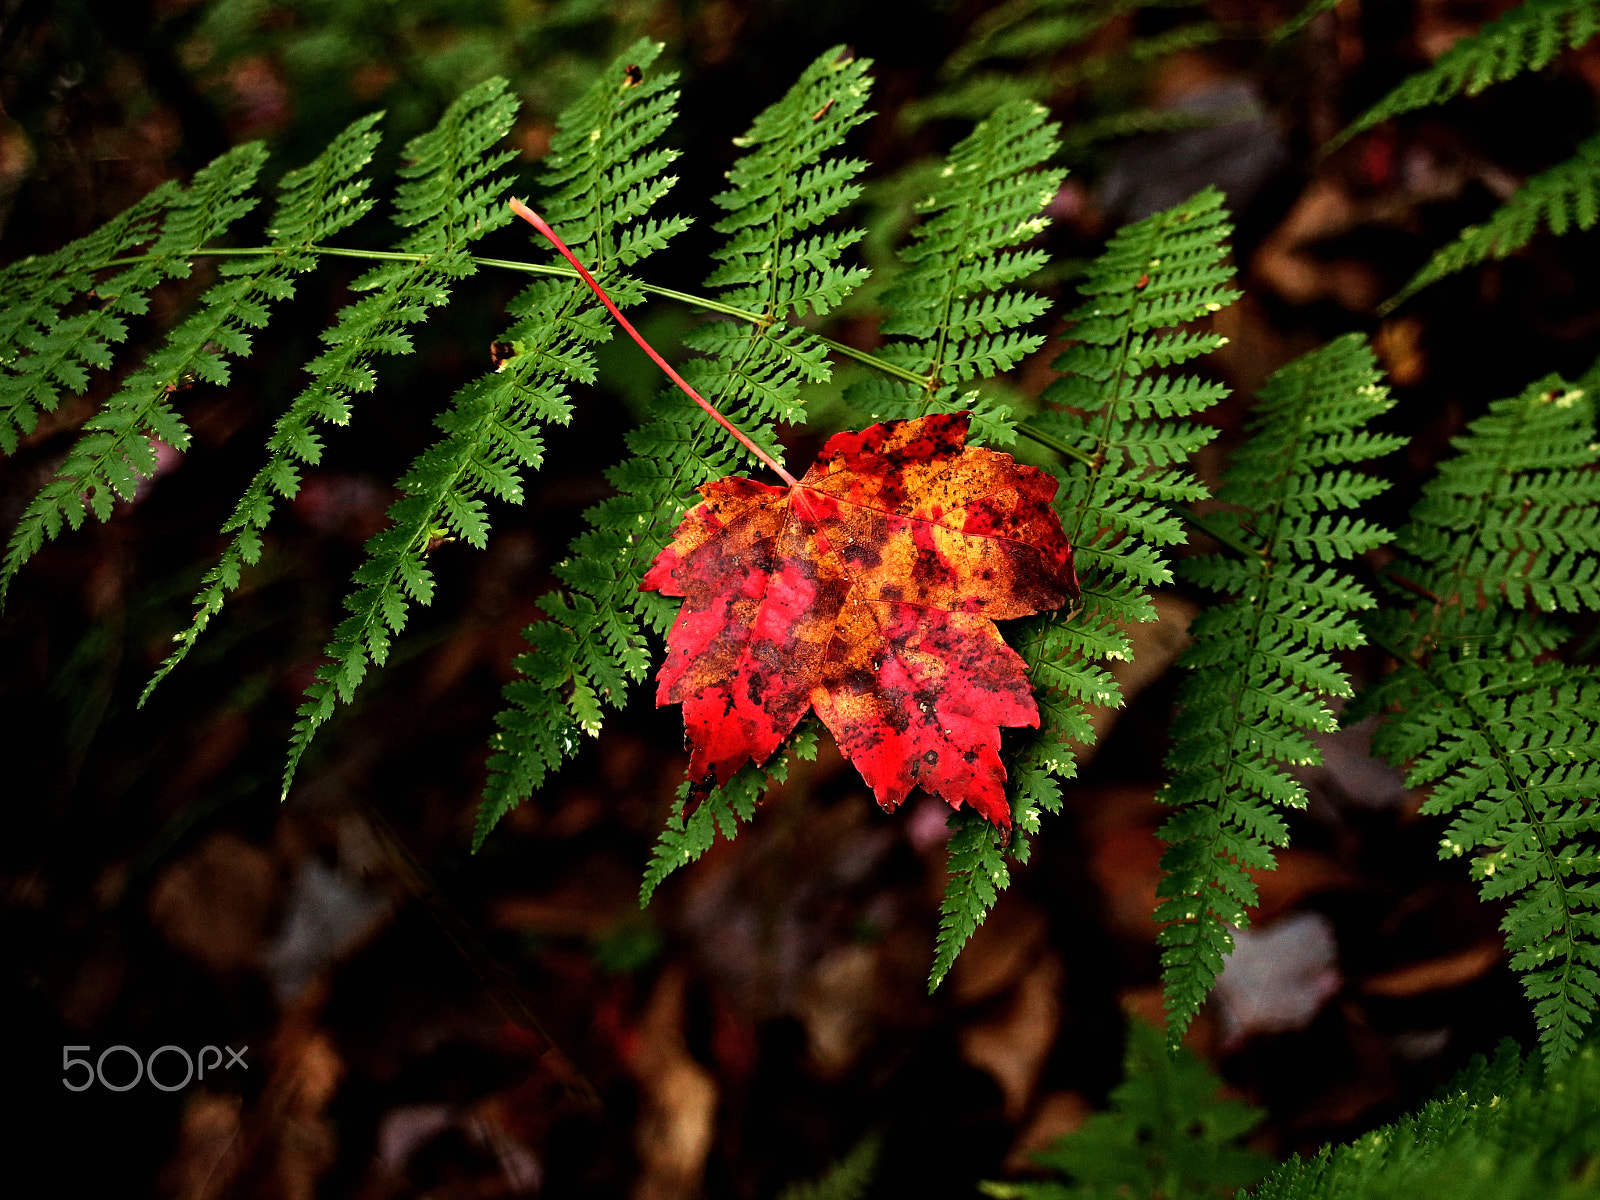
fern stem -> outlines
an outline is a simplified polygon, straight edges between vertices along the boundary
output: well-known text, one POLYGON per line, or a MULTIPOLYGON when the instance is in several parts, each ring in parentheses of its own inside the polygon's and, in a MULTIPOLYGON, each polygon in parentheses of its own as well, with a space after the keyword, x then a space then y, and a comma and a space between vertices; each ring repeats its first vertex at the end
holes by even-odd
MULTIPOLYGON (((642 282, 639 286, 644 292, 765 328, 772 323, 768 317, 700 295, 642 282)), ((930 378, 887 361, 866 351, 834 339, 814 334, 815 340, 836 354, 858 362, 888 376, 922 388, 930 387, 930 378)), ((573 279, 581 278, 574 267, 530 263, 522 261, 473 255, 468 258, 477 266, 516 271, 522 273, 573 279)), ((424 262, 429 255, 317 245, 303 247, 307 252, 327 256, 389 261, 424 262)), ((1077 447, 1025 423, 1017 423, 1015 431, 1038 444, 1089 466, 1097 466, 1094 457, 1077 447)), ((186 252, 188 257, 245 257, 275 254, 275 247, 246 248, 201 248, 186 252)), ((1196 525, 1216 539, 1243 553, 1258 553, 1235 544, 1203 525, 1196 525)), ((145 254, 111 261, 106 267, 132 265, 151 257, 145 254)), ((1193 523, 1199 519, 1186 512, 1180 514, 1193 523)))
MULTIPOLYGON (((705 296, 640 281, 639 286, 643 292, 763 327, 773 324, 768 317, 705 296)), ((930 378, 880 358, 869 352, 831 338, 814 335, 815 340, 835 353, 866 365, 886 375, 920 387, 929 386, 930 378)), ((569 279, 580 279, 578 271, 569 266, 539 264, 516 260, 472 255, 467 258, 477 266, 569 279)), ((384 261, 423 262, 429 255, 320 245, 310 245, 296 249, 319 255, 384 261)), ((278 253, 280 248, 267 246, 248 248, 199 248, 185 252, 185 257, 256 257, 278 253)), ((1052 449, 1088 461, 1077 449, 1044 435, 1030 432, 1029 436, 1052 449)), ((153 256, 137 254, 105 263, 106 268, 137 264, 153 256)))
POLYGON ((1203 515, 1173 503, 1169 508, 1179 518, 1225 547, 1246 558, 1267 559, 1270 553, 1266 548, 1252 547, 1203 515))
POLYGON ((1092 468, 1098 465, 1094 456, 1071 444, 1031 425, 1019 422, 1015 427, 1017 433, 1026 437, 1038 444, 1063 455, 1077 460, 1092 468))

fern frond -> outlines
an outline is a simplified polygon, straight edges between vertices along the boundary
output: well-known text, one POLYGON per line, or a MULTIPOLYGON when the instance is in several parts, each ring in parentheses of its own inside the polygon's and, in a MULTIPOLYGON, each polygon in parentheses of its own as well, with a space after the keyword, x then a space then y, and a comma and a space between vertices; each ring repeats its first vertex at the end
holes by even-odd
MULTIPOLYGON (((860 193, 854 178, 865 164, 835 153, 847 132, 866 118, 867 64, 836 47, 815 60, 783 98, 763 112, 736 144, 746 150, 728 173, 729 189, 714 199, 728 214, 714 227, 728 238, 714 254, 720 265, 710 277, 719 301, 761 318, 746 325, 713 320, 692 331, 685 343, 702 354, 683 365, 682 375, 770 454, 775 444, 772 425, 802 420, 801 385, 828 379, 827 348, 792 319, 804 313, 825 314, 865 278, 865 270, 842 265, 841 253, 861 237, 858 230, 816 232, 860 193)), ((589 530, 578 537, 556 573, 568 590, 540 600, 548 618, 524 631, 533 649, 516 661, 522 677, 507 688, 475 832, 475 844, 575 749, 576 733, 598 733, 606 706, 618 707, 649 668, 645 630, 663 634, 673 619, 675 603, 637 589, 641 578, 704 483, 754 461, 675 390, 655 401, 650 419, 627 437, 630 456, 607 474, 618 493, 586 514, 589 530)), ((675 854, 660 863, 664 872, 689 860, 675 854)), ((721 801, 706 799, 708 814, 721 801)))
POLYGON ((1492 85, 1523 73, 1543 69, 1562 51, 1580 46, 1600 32, 1600 5, 1594 0, 1527 0, 1481 27, 1476 33, 1459 39, 1428 68, 1410 76, 1338 134, 1324 150, 1331 150, 1363 131, 1402 114, 1441 103, 1460 95, 1475 95, 1492 85))
POLYGON ((1257 895, 1252 873, 1273 868, 1273 847, 1287 844, 1288 832, 1278 809, 1304 807, 1305 790, 1282 766, 1314 764, 1321 757, 1307 735, 1337 727, 1326 699, 1351 694, 1350 683, 1329 652, 1352 649, 1364 640, 1352 613, 1375 603, 1367 593, 1323 564, 1366 552, 1389 540, 1388 533, 1343 513, 1386 489, 1384 481, 1339 468, 1397 449, 1404 439, 1362 434, 1363 426, 1392 406, 1370 350, 1358 335, 1348 335, 1283 367, 1264 385, 1249 424, 1249 441, 1234 455, 1217 498, 1237 506, 1229 522, 1238 544, 1254 552, 1247 556, 1211 556, 1184 563, 1181 573, 1228 598, 1192 622, 1192 645, 1178 661, 1189 672, 1179 689, 1162 802, 1179 809, 1160 830, 1166 844, 1157 910, 1170 1039, 1176 1044, 1209 992, 1257 895))
POLYGON ((1282 1163, 1251 1193, 1255 1200, 1397 1200, 1425 1196, 1472 1200, 1576 1200, 1594 1193, 1594 1166, 1600 1155, 1600 1048, 1591 1042, 1559 1066, 1543 1065, 1507 1040, 1491 1061, 1478 1056, 1438 1097, 1418 1111, 1346 1144, 1282 1163))
POLYGON ((1553 375, 1530 386, 1520 397, 1497 402, 1452 443, 1460 453, 1442 463, 1420 498, 1396 544, 1407 563, 1396 570, 1438 598, 1443 607, 1431 628, 1434 638, 1441 634, 1444 609, 1488 605, 1519 609, 1529 604, 1543 611, 1585 611, 1600 606, 1600 475, 1594 469, 1600 455, 1593 441, 1594 398, 1567 388, 1553 375))
MULTIPOLYGON (((318 261, 312 247, 353 224, 373 208, 373 200, 366 195, 370 181, 358 175, 376 152, 381 137, 374 129, 383 114, 374 113, 357 120, 335 137, 319 157, 306 167, 286 173, 279 183, 279 200, 266 232, 271 242, 272 254, 262 260, 271 276, 280 283, 284 299, 293 293, 296 277, 311 270, 318 261)), ((141 705, 156 684, 183 658, 221 603, 224 588, 237 585, 239 566, 237 540, 224 554, 222 562, 204 577, 200 611, 193 625, 175 638, 179 647, 156 670, 140 698, 141 705)))
MULTIPOLYGON (((1009 0, 984 13, 972 26, 965 41, 946 59, 939 72, 941 87, 933 96, 905 105, 901 118, 911 125, 948 117, 978 119, 1003 104, 1043 100, 1070 87, 1112 75, 1125 76, 1130 69, 1183 49, 1213 43, 1223 35, 1220 26, 1210 22, 1189 22, 1150 36, 1133 38, 1112 50, 1064 60, 1064 56, 1090 44, 1114 22, 1150 5, 1140 0, 1009 0)), ((1162 8, 1197 6, 1201 0, 1169 0, 1162 8)))
MULTIPOLYGON (((221 533, 232 535, 215 565, 202 577, 194 618, 145 689, 145 696, 187 654, 239 584, 244 568, 256 564, 262 552, 262 533, 270 521, 278 498, 292 499, 299 491, 302 467, 317 465, 323 449, 316 424, 348 425, 355 396, 377 386, 372 364, 379 355, 409 353, 413 346, 405 330, 448 301, 452 286, 476 270, 466 247, 508 219, 497 201, 506 181, 490 177, 514 155, 490 152, 509 129, 517 106, 502 80, 492 79, 459 97, 433 129, 408 142, 394 199, 395 221, 406 233, 394 249, 421 258, 383 262, 350 285, 362 298, 340 310, 332 327, 320 335, 327 348, 305 366, 311 379, 276 422, 267 443, 267 460, 249 483, 221 533)), ((351 179, 374 152, 364 129, 358 144, 330 147, 322 180, 351 179)), ((313 226, 312 193, 301 196, 302 206, 285 214, 313 226)), ((291 756, 297 758, 304 740, 293 738, 291 756)))
POLYGON ((1574 228, 1588 230, 1600 215, 1600 134, 1585 140, 1570 158, 1529 179, 1481 224, 1465 227, 1453 242, 1439 249, 1428 262, 1380 311, 1386 314, 1424 288, 1453 273, 1489 260, 1506 258, 1527 244, 1542 224, 1559 236, 1574 228))
MULTIPOLYGON (((487 498, 519 504, 523 498, 521 474, 543 465, 542 426, 570 422, 569 385, 594 380, 592 346, 610 338, 613 326, 587 286, 577 279, 535 282, 509 306, 515 322, 503 336, 514 352, 500 367, 461 388, 435 422, 445 436, 418 456, 398 483, 402 496, 388 511, 390 525, 370 539, 345 605, 350 615, 339 624, 294 730, 289 774, 312 735, 341 702, 348 702, 370 664, 383 666, 393 638, 405 627, 411 603, 431 604, 434 584, 426 556, 437 538, 456 537, 481 550, 487 544, 487 498)), ((635 301, 642 295, 638 283, 622 273, 689 225, 684 218, 642 220, 676 180, 664 172, 677 154, 655 145, 675 117, 675 74, 649 71, 662 47, 643 39, 632 45, 562 117, 540 180, 554 191, 542 202, 549 221, 587 255, 593 271, 620 303, 635 301)))
POLYGON ((959 811, 947 820, 953 831, 947 844, 946 889, 940 909, 940 925, 930 976, 930 993, 946 977, 960 952, 1010 882, 1009 865, 1006 861, 1004 843, 993 832, 993 825, 986 820, 974 820, 959 811))
POLYGON ((92 233, 51 254, 11 264, 0 277, 0 294, 8 298, 0 313, 0 449, 9 455, 36 426, 40 411, 55 411, 63 389, 80 395, 90 380, 86 368, 107 369, 112 363, 112 346, 127 338, 126 317, 147 311, 147 294, 157 284, 183 268, 187 260, 152 254, 97 286, 96 279, 114 261, 156 238, 161 214, 182 193, 174 183, 165 183, 92 233), (65 319, 62 309, 93 291, 96 303, 65 319))
POLYGON ((1600 449, 1594 442, 1594 403, 1551 377, 1492 407, 1453 443, 1458 452, 1428 485, 1396 542, 1395 593, 1414 605, 1369 621, 1370 638, 1401 660, 1398 669, 1364 693, 1351 715, 1384 710, 1373 749, 1396 764, 1409 763, 1408 784, 1432 787, 1423 812, 1452 818, 1441 842, 1441 857, 1472 856, 1471 871, 1485 898, 1510 902, 1502 923, 1513 967, 1522 975, 1548 1062, 1572 1055, 1600 1000, 1600 673, 1548 659, 1562 633, 1526 610, 1591 610, 1596 603, 1600 544, 1600 449))
MULTIPOLYGON (((157 440, 181 451, 188 446, 188 430, 171 403, 171 396, 196 379, 222 386, 230 378, 227 356, 242 357, 249 353, 249 330, 267 322, 268 304, 287 295, 286 275, 272 257, 262 257, 223 267, 223 279, 203 294, 197 311, 177 327, 88 422, 54 475, 27 506, 10 537, 0 569, 0 601, 23 563, 65 527, 79 528, 88 514, 106 521, 117 499, 131 499, 140 481, 154 475, 157 440)), ((140 265, 106 286, 128 288, 113 300, 124 311, 143 311, 147 289, 162 278, 188 275, 187 255, 220 235, 255 206, 248 192, 267 155, 260 142, 234 148, 198 172, 181 196, 167 199, 165 220, 149 254, 155 262, 140 265)), ((17 363, 25 397, 50 408, 55 400, 42 381, 51 378, 80 386, 68 365, 74 356, 97 365, 109 362, 108 343, 126 336, 118 323, 84 321, 40 335, 32 354, 17 363), (52 334, 65 336, 62 342, 50 343, 52 334), (35 356, 43 356, 37 369, 30 366, 35 356)), ((31 424, 26 398, 10 411, 12 421, 31 424)))
MULTIPOLYGON (((1072 345, 1054 365, 1066 374, 1043 394, 1051 408, 1029 422, 1035 434, 1077 455, 1080 461, 1056 470, 1060 483, 1056 504, 1071 543, 1082 588, 1081 611, 1019 623, 1015 645, 1027 663, 1040 709, 1040 730, 1010 764, 1017 859, 1026 856, 1026 836, 1037 830, 1041 811, 1056 812, 1061 805, 1060 780, 1076 773, 1073 745, 1093 742, 1087 707, 1118 703, 1118 688, 1101 662, 1131 654, 1125 625, 1155 618, 1147 589, 1172 580, 1163 551, 1186 540, 1183 526, 1170 505, 1201 499, 1208 491, 1186 471, 1187 459, 1216 434, 1189 419, 1226 395, 1226 387, 1193 377, 1156 374, 1214 349, 1224 340, 1212 332, 1173 332, 1175 326, 1205 318, 1236 298, 1226 257, 1229 230, 1220 192, 1208 188, 1180 205, 1121 229, 1087 271, 1080 306, 1068 315, 1072 345)), ((952 860, 930 987, 936 986, 994 899, 990 888, 952 860)), ((990 869, 1003 848, 993 827, 958 813, 956 834, 965 855, 990 869)))
POLYGON ((769 787, 786 780, 792 760, 811 761, 815 757, 818 735, 816 723, 808 720, 796 732, 785 751, 760 768, 746 763, 726 784, 713 786, 703 795, 697 796, 690 808, 690 783, 686 780, 679 785, 675 809, 658 838, 641 882, 640 905, 646 907, 661 883, 672 873, 698 859, 714 844, 718 831, 729 842, 736 837, 739 823, 752 820, 755 808, 769 787))
POLYGON ((1098 1200, 1102 1197, 1194 1197, 1226 1195, 1256 1182, 1270 1166, 1270 1158, 1240 1143, 1265 1118, 1264 1111, 1223 1095, 1223 1081, 1187 1048, 1169 1055, 1160 1030, 1137 1019, 1129 1024, 1123 1081, 1111 1094, 1109 1111, 1094 1114, 1079 1128, 1032 1155, 1037 1164, 1073 1181, 1071 1186, 1058 1181, 1011 1183, 988 1181, 979 1184, 980 1192, 998 1200, 1098 1200))
POLYGON ((882 1140, 879 1134, 870 1134, 861 1139, 845 1156, 836 1162, 818 1179, 787 1185, 777 1196, 777 1200, 861 1200, 869 1191, 876 1175, 882 1140))
POLYGON ((1034 239, 1048 224, 1041 211, 1054 197, 1065 173, 1044 167, 1057 148, 1056 129, 1041 106, 1025 101, 1003 106, 952 149, 931 194, 917 206, 923 217, 900 256, 909 265, 878 298, 888 313, 880 331, 896 336, 877 351, 880 358, 926 380, 920 385, 877 375, 851 388, 846 397, 873 421, 914 417, 932 410, 972 410, 974 441, 1006 445, 1016 440, 1011 413, 1003 403, 983 400, 972 384, 1009 369, 1043 343, 1043 335, 1017 333, 1049 308, 1045 298, 1006 286, 1033 273, 1048 260, 1045 251, 1012 249, 1034 239))
POLYGON ((1297 13, 1272 31, 1268 39, 1274 43, 1284 42, 1302 33, 1313 24, 1318 17, 1336 8, 1341 0, 1306 0, 1297 13))

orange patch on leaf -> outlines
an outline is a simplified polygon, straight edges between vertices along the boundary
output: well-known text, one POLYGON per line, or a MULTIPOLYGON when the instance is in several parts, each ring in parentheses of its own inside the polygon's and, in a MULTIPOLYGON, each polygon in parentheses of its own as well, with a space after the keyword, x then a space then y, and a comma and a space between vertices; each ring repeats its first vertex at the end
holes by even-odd
POLYGON ((1079 596, 1070 547, 1053 508, 1055 479, 1000 452, 966 446, 967 414, 939 414, 835 435, 797 486, 787 489, 731 476, 700 488, 705 501, 690 511, 640 587, 684 598, 658 679, 657 704, 682 704, 693 779, 726 782, 744 762, 764 763, 812 708, 886 810, 893 810, 916 785, 958 807, 965 803, 1002 828, 1011 825, 999 752, 1001 727, 1038 726, 1038 714, 1021 658, 1003 642, 993 622, 1055 609, 1079 596))

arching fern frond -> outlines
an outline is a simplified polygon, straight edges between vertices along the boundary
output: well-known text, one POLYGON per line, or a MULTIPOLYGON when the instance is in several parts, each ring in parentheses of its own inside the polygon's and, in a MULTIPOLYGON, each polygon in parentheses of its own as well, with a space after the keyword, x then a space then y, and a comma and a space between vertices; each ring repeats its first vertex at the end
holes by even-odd
MULTIPOLYGON (((865 277, 865 270, 843 266, 840 255, 861 236, 857 229, 817 231, 860 193, 853 180, 865 164, 835 152, 848 131, 866 118, 867 63, 835 47, 812 63, 785 96, 762 113, 736 143, 746 150, 728 173, 730 189, 714 199, 729 214, 714 226, 728 238, 714 254, 721 264, 708 279, 720 303, 752 315, 746 324, 711 321, 692 331, 685 343, 703 355, 684 364, 683 375, 766 450, 774 447, 773 424, 801 420, 800 386, 829 378, 826 347, 791 319, 829 311, 865 277)), ((654 404, 649 421, 628 436, 629 457, 607 474, 617 494, 585 514, 591 529, 578 537, 556 573, 568 589, 540 599, 548 618, 524 631, 532 649, 516 661, 522 677, 507 687, 475 833, 475 845, 577 748, 578 733, 598 733, 605 705, 617 707, 649 668, 644 631, 664 632, 674 616, 673 602, 638 590, 639 580, 703 484, 753 460, 681 394, 668 391, 654 404)), ((737 803, 738 777, 701 804, 708 817, 737 803)), ((688 835, 680 809, 662 842, 688 835)), ((674 852, 670 867, 688 860, 674 852)))
POLYGON ((1044 169, 1057 147, 1055 127, 1038 104, 1024 100, 1003 106, 952 149, 929 196, 918 207, 923 218, 899 256, 909 265, 878 298, 888 314, 879 331, 894 336, 877 351, 878 358, 926 381, 920 385, 878 374, 849 389, 848 399, 872 421, 915 417, 931 411, 971 410, 973 442, 1009 444, 1016 439, 1008 407, 982 398, 972 385, 1009 369, 1040 346, 1044 336, 1020 332, 1050 307, 1047 299, 1009 286, 1033 273, 1049 259, 1043 249, 1013 249, 1035 238, 1049 223, 1041 211, 1054 197, 1065 173, 1044 169))
POLYGON ((1431 643, 1446 637, 1452 612, 1486 607, 1518 610, 1530 605, 1542 611, 1583 612, 1600 606, 1600 494, 1600 450, 1594 443, 1594 397, 1572 391, 1554 375, 1530 386, 1520 397, 1497 402, 1454 443, 1459 455, 1444 462, 1425 489, 1395 545, 1406 561, 1397 571, 1438 598, 1439 610, 1429 619, 1426 640, 1431 643))
POLYGON ((1305 0, 1300 10, 1273 30, 1269 36, 1269 40, 1274 43, 1284 42, 1302 33, 1314 23, 1318 17, 1336 8, 1342 0, 1305 0))
POLYGON ((1187 1047, 1170 1052, 1159 1029, 1137 1018, 1129 1023, 1123 1081, 1111 1092, 1109 1111, 1094 1113, 1079 1127, 1031 1155, 1033 1162, 1061 1178, 1014 1183, 985 1180, 978 1190, 996 1200, 1108 1200, 1112 1197, 1220 1197, 1250 1186, 1264 1174, 1273 1160, 1241 1143, 1267 1114, 1224 1093, 1224 1081, 1187 1047))
POLYGON ((1411 75, 1336 136, 1325 149, 1330 151, 1356 134, 1401 114, 1440 103, 1460 95, 1475 95, 1491 85, 1546 66, 1562 51, 1582 45, 1600 32, 1600 4, 1594 0, 1527 0, 1488 23, 1473 34, 1459 39, 1427 69, 1411 75))
POLYGON ((1397 764, 1409 763, 1408 783, 1432 788, 1422 812, 1452 818, 1441 843, 1441 857, 1473 856, 1469 867, 1485 899, 1510 902, 1501 928, 1535 1014, 1545 1055, 1552 1063, 1572 1054, 1600 999, 1600 676, 1591 668, 1564 666, 1549 654, 1563 639, 1559 630, 1526 610, 1591 611, 1600 600, 1600 447, 1595 446, 1593 401, 1551 377, 1494 406, 1454 443, 1459 452, 1426 488, 1397 540, 1396 597, 1428 599, 1370 620, 1371 639, 1400 660, 1400 667, 1365 692, 1351 716, 1382 709, 1386 715, 1373 740, 1374 750, 1397 764))
MULTIPOLYGON (((1121 229, 1086 273, 1080 306, 1068 315, 1072 345, 1054 365, 1066 374, 1044 393, 1052 408, 1029 422, 1034 434, 1075 453, 1081 460, 1056 471, 1061 484, 1056 504, 1071 543, 1082 588, 1082 610, 1073 615, 1029 619, 1014 643, 1026 661, 1039 705, 1041 728, 1010 764, 1017 841, 1010 854, 1022 862, 1041 813, 1061 806, 1060 780, 1076 773, 1073 745, 1094 741, 1087 706, 1117 704, 1118 687, 1100 661, 1130 654, 1124 624, 1148 621, 1156 615, 1146 589, 1172 579, 1163 551, 1186 540, 1182 524, 1170 505, 1201 499, 1208 491, 1187 470, 1188 458, 1216 434, 1190 419, 1227 394, 1225 386, 1195 377, 1157 372, 1186 362, 1223 344, 1218 334, 1175 328, 1213 314, 1238 295, 1227 286, 1233 271, 1225 262, 1229 230, 1220 192, 1208 188, 1184 203, 1121 229)), ((937 986, 1009 877, 997 830, 958 812, 931 984, 937 986)))
POLYGON ((1454 241, 1438 250, 1405 287, 1379 309, 1386 314, 1424 288, 1453 273, 1491 259, 1503 259, 1525 246, 1543 224, 1559 236, 1573 227, 1587 231, 1600 215, 1600 133, 1584 141, 1570 158, 1529 179, 1481 224, 1465 227, 1454 241))
POLYGON ((126 317, 146 312, 148 292, 158 283, 186 266, 187 260, 152 254, 96 287, 96 279, 114 261, 156 237, 164 209, 177 198, 181 202, 181 189, 169 181, 90 234, 53 253, 12 264, 0 273, 0 294, 8 298, 0 318, 0 449, 13 454, 20 440, 35 429, 40 411, 55 411, 63 389, 80 395, 90 380, 86 367, 104 369, 112 365, 112 346, 127 338, 126 317), (96 303, 65 319, 61 310, 94 290, 96 303))
POLYGON ((1416 1197, 1450 1197, 1454 1200, 1579 1200, 1593 1193, 1594 1167, 1600 1153, 1600 1045, 1588 1044, 1559 1066, 1542 1065, 1535 1055, 1525 1058, 1508 1039, 1490 1061, 1478 1056, 1438 1096, 1417 1112, 1359 1137, 1354 1142, 1283 1162, 1251 1194, 1254 1200, 1406 1200, 1416 1197))
POLYGON ((1305 789, 1283 767, 1321 761, 1308 734, 1337 727, 1326 699, 1352 694, 1347 677, 1330 652, 1354 648, 1365 640, 1352 614, 1375 604, 1368 592, 1328 565, 1388 542, 1390 534, 1348 513, 1386 488, 1385 481, 1347 468, 1403 446, 1403 439, 1366 432, 1363 426, 1393 406, 1370 351, 1359 335, 1348 335, 1283 367, 1264 384, 1248 426, 1249 439, 1233 456, 1217 498, 1237 507, 1218 521, 1234 544, 1251 552, 1187 559, 1179 573, 1227 599, 1209 608, 1191 624, 1192 644, 1178 660, 1187 673, 1179 689, 1167 765, 1172 778, 1158 798, 1178 810, 1160 830, 1166 850, 1157 910, 1170 1040, 1176 1043, 1205 999, 1257 897, 1252 873, 1274 867, 1273 847, 1287 844, 1288 830, 1278 809, 1304 807, 1305 789))
POLYGON ((736 836, 740 822, 748 823, 753 817, 756 806, 771 785, 786 781, 793 760, 810 761, 815 758, 818 738, 817 722, 806 719, 782 752, 761 768, 746 763, 726 784, 712 786, 705 794, 692 796, 689 782, 680 783, 674 812, 656 842, 641 883, 640 906, 648 904, 658 886, 675 871, 700 858, 713 845, 718 833, 730 841, 736 836))
MULTIPOLYGON (((974 22, 964 42, 944 62, 939 71, 940 89, 928 98, 906 105, 902 118, 913 124, 949 117, 979 119, 998 105, 1026 100, 1041 102, 1069 87, 1114 75, 1125 77, 1129 69, 1175 52, 1215 42, 1222 36, 1222 28, 1209 21, 1189 21, 1148 36, 1130 38, 1107 51, 1082 54, 1113 23, 1151 5, 1141 0, 1010 0, 984 13, 974 22)), ((1161 8, 1198 7, 1202 0, 1165 0, 1161 8)))
MULTIPOLYGON (((269 275, 281 283, 284 298, 293 293, 295 277, 311 270, 318 261, 312 247, 357 222, 375 203, 366 194, 370 181, 358 175, 370 161, 381 139, 375 128, 382 114, 373 113, 354 122, 333 139, 323 153, 308 166, 285 174, 279 184, 279 200, 266 232, 272 244, 272 253, 260 260, 269 275)), ((140 703, 190 649, 213 613, 221 606, 223 588, 237 585, 239 562, 237 539, 205 579, 200 611, 191 627, 177 636, 178 648, 159 667, 145 687, 140 703)))
MULTIPOLYGON (((502 336, 512 355, 498 368, 461 388, 435 422, 445 437, 416 458, 398 484, 403 496, 388 511, 390 525, 370 539, 345 605, 350 615, 339 624, 326 653, 332 662, 319 670, 293 734, 285 787, 306 744, 340 701, 348 702, 370 663, 383 666, 392 640, 404 627, 411 602, 430 604, 434 586, 426 555, 436 539, 454 536, 481 550, 488 540, 486 497, 521 503, 521 472, 543 465, 542 426, 570 421, 569 385, 594 381, 593 346, 611 337, 612 325, 586 285, 576 279, 536 281, 509 306, 516 323, 502 336)), ((540 181, 554 191, 541 202, 547 218, 571 245, 582 248, 594 272, 620 304, 639 300, 638 283, 622 273, 688 226, 686 219, 646 217, 677 180, 664 172, 678 154, 656 144, 675 117, 675 74, 649 71, 662 47, 642 39, 623 54, 561 118, 540 181)))
MULTIPOLYGON (((267 443, 267 460, 251 480, 221 532, 233 535, 214 566, 203 577, 192 624, 177 637, 177 649, 160 665, 144 695, 185 656, 239 583, 243 568, 260 560, 262 536, 279 498, 292 499, 299 490, 302 467, 317 465, 323 451, 316 424, 348 425, 355 396, 377 386, 372 364, 379 355, 409 353, 413 347, 405 329, 426 319, 429 310, 447 303, 452 285, 476 271, 467 246, 508 219, 497 202, 506 181, 490 177, 513 156, 490 153, 509 128, 517 107, 501 80, 490 80, 459 97, 434 129, 408 142, 393 203, 395 223, 407 232, 394 247, 399 253, 420 257, 384 262, 363 274, 351 287, 363 297, 340 310, 332 327, 320 335, 327 348, 305 366, 311 379, 276 422, 267 443)), ((350 181, 374 150, 366 123, 358 121, 325 155, 326 170, 310 177, 353 198, 365 188, 350 181)), ((349 222, 329 223, 313 206, 328 197, 309 193, 300 196, 301 208, 289 214, 291 230, 326 237, 349 222)))
MULTIPOLYGON (((286 295, 287 281, 274 259, 261 257, 223 268, 223 279, 205 292, 195 313, 179 325, 88 422, 52 477, 25 509, 11 535, 0 568, 0 600, 24 562, 65 527, 78 528, 88 514, 107 520, 117 499, 131 499, 140 480, 154 475, 157 440, 180 450, 188 445, 188 430, 170 401, 175 392, 197 378, 221 386, 230 375, 226 356, 242 357, 250 351, 248 330, 266 323, 267 304, 286 295)), ((182 196, 166 199, 166 218, 150 252, 152 260, 109 282, 108 287, 126 287, 110 303, 123 312, 143 311, 147 290, 161 279, 188 275, 187 255, 222 233, 255 206, 248 192, 267 155, 260 142, 234 148, 198 172, 182 196)), ((87 315, 68 326, 63 341, 51 344, 49 332, 33 340, 33 353, 16 365, 23 382, 11 420, 31 427, 30 402, 53 407, 49 378, 80 388, 83 381, 72 369, 72 358, 109 366, 108 344, 125 336, 119 320, 94 321, 87 315)), ((138 217, 104 246, 120 243, 138 226, 138 217)), ((71 246, 68 261, 80 269, 85 265, 71 246)), ((32 320, 50 319, 47 309, 36 312, 32 320)))

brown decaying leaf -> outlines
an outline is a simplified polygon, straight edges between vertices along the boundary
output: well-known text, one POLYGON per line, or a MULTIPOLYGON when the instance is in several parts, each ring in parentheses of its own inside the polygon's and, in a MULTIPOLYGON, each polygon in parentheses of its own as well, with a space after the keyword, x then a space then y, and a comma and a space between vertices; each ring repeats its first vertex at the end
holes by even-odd
POLYGON ((682 703, 693 779, 727 781, 744 762, 763 763, 813 708, 886 810, 895 808, 916 785, 959 807, 965 803, 1002 828, 1011 825, 999 756, 1000 726, 1037 726, 1038 714, 1021 658, 1003 642, 993 622, 1056 609, 1079 595, 1070 549, 1053 508, 1055 479, 1000 452, 964 445, 969 421, 964 414, 940 414, 834 435, 809 471, 792 489, 729 477, 701 487, 704 502, 690 511, 645 577, 641 588, 684 597, 658 680, 657 704, 682 703))

